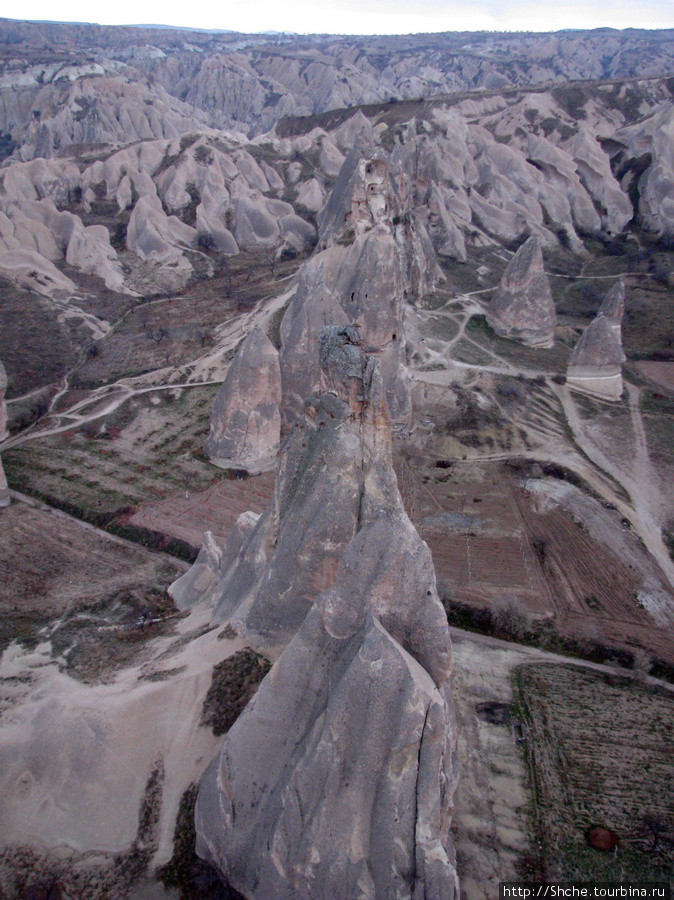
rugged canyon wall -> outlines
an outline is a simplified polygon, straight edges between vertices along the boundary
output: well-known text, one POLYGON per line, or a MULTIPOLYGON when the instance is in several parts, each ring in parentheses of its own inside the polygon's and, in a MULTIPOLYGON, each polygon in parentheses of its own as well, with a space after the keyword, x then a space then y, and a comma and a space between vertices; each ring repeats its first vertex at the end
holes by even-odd
MULTIPOLYGON (((357 327, 335 326, 321 330, 319 356, 324 390, 310 398, 294 445, 287 451, 270 516, 297 490, 318 500, 312 520, 303 523, 307 530, 337 537, 341 550, 331 549, 337 573, 309 608, 288 591, 282 596, 276 590, 245 611, 235 610, 230 621, 264 637, 279 630, 288 640, 256 696, 226 736, 221 752, 202 783, 196 809, 198 852, 219 868, 228 882, 249 898, 451 898, 459 895, 449 831, 452 795, 456 781, 456 738, 449 687, 451 656, 446 616, 438 598, 430 553, 405 514, 391 463, 391 428, 379 362, 364 351, 357 327), (332 465, 331 446, 350 451, 348 468, 332 465), (330 502, 345 481, 353 503, 330 502)), ((276 553, 293 539, 297 524, 284 519, 276 536, 276 553)), ((243 576, 253 554, 250 550, 235 563, 243 576)))

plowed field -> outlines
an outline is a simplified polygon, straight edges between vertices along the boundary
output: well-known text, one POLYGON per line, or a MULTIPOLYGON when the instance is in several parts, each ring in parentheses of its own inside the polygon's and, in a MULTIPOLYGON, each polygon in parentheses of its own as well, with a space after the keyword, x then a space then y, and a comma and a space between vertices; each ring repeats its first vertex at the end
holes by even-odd
POLYGON ((223 479, 203 492, 179 492, 165 501, 141 506, 131 519, 133 524, 170 535, 181 539, 196 547, 201 546, 204 530, 210 530, 221 544, 225 541, 231 528, 240 514, 248 510, 260 513, 264 511, 273 493, 275 473, 269 472, 260 475, 237 479, 223 479))

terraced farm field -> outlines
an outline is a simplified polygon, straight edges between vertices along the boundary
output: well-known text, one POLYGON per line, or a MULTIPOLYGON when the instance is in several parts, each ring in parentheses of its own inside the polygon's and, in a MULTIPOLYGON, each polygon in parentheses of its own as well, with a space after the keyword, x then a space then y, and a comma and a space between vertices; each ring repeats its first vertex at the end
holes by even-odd
POLYGON ((525 744, 533 797, 533 817, 541 853, 533 862, 537 876, 553 881, 574 880, 620 881, 625 880, 668 881, 674 859, 674 697, 632 682, 569 666, 526 664, 515 671, 516 687, 527 728, 525 744), (618 838, 617 847, 610 852, 590 847, 586 832, 596 825, 607 829, 618 838))

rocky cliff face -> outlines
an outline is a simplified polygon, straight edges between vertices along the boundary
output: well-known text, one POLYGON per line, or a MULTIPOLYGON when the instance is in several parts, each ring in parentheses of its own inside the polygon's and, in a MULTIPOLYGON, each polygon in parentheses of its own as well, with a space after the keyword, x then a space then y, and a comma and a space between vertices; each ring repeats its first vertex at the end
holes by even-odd
POLYGON ((214 402, 211 419, 211 429, 204 448, 211 461, 223 468, 239 468, 253 474, 268 470, 274 465, 279 448, 280 422, 281 378, 277 351, 260 328, 254 328, 242 343, 214 402))
POLYGON ((548 281, 544 271, 541 247, 538 237, 534 235, 521 246, 508 264, 497 290, 490 304, 487 315, 488 322, 498 334, 537 347, 548 347, 552 345, 556 320, 556 313, 548 281))
MULTIPOLYGON (((198 852, 218 867, 230 884, 250 898, 454 898, 459 890, 449 835, 451 799, 456 779, 456 739, 449 693, 450 643, 445 614, 438 599, 430 553, 405 514, 391 465, 389 420, 378 362, 362 352, 357 328, 335 326, 320 332, 320 355, 324 392, 308 400, 306 417, 284 462, 267 522, 276 519, 274 548, 266 578, 279 578, 300 525, 305 534, 330 536, 329 554, 337 567, 330 584, 311 604, 295 596, 301 581, 256 597, 243 618, 240 606, 230 620, 248 629, 286 636, 284 649, 257 694, 225 738, 222 751, 201 785, 196 812, 198 852), (305 511, 303 520, 282 511, 287 505, 305 511), (343 469, 334 467, 335 454, 342 456, 343 469)), ((272 541, 260 541, 260 531, 234 565, 247 578, 255 549, 272 548, 272 541)), ((294 562, 308 574, 306 549, 295 547, 294 562)))
POLYGON ((671 32, 628 31, 624 32, 589 31, 542 35, 458 33, 391 37, 363 37, 215 34, 206 32, 2 22, 4 40, 0 46, 5 94, 0 109, 0 129, 38 155, 56 154, 66 140, 87 141, 102 140, 132 127, 136 138, 174 137, 176 127, 186 132, 201 121, 213 127, 244 130, 249 134, 267 131, 283 116, 306 116, 337 108, 483 89, 489 93, 513 86, 562 84, 571 79, 606 79, 668 75, 674 65, 671 32))

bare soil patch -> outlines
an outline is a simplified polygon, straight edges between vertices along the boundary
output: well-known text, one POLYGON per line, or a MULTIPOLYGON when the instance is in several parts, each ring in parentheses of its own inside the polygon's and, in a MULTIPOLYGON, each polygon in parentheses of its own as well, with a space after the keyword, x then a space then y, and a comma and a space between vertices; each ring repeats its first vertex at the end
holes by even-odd
POLYGON ((419 479, 412 465, 405 466, 399 481, 407 509, 431 550, 437 577, 442 589, 455 600, 480 607, 486 605, 502 606, 507 600, 514 600, 533 616, 544 616, 549 610, 546 586, 518 508, 512 497, 512 486, 504 476, 501 463, 454 462, 443 468, 425 469, 419 479))
MULTIPOLYGON (((86 362, 74 375, 73 386, 90 388, 126 377, 139 375, 169 366, 179 366, 197 358, 216 343, 218 329, 233 323, 241 316, 278 294, 278 280, 293 275, 303 259, 299 257, 288 260, 276 260, 271 251, 241 254, 231 259, 218 261, 218 272, 214 277, 197 280, 177 294, 147 295, 129 308, 108 335, 91 345, 86 362)), ((114 310, 104 307, 108 313, 114 310)))
POLYGON ((636 367, 641 374, 649 380, 663 387, 669 391, 674 391, 674 361, 655 361, 645 360, 636 363, 636 367))
MULTIPOLYGON (((573 643, 589 652, 600 646, 633 653, 639 647, 660 660, 674 663, 674 644, 668 629, 659 627, 649 614, 641 597, 651 591, 672 593, 664 577, 617 511, 579 486, 563 480, 565 472, 540 480, 553 499, 548 502, 525 488, 520 470, 499 462, 442 460, 399 459, 396 463, 399 484, 408 513, 431 550, 440 592, 446 604, 475 610, 476 616, 487 610, 492 626, 513 632, 546 629, 573 643)), ((544 476, 539 464, 524 464, 524 471, 544 476)))
POLYGON ((5 278, 0 277, 0 357, 6 369, 8 378, 7 398, 12 398, 52 383, 63 377, 79 360, 81 342, 88 338, 88 330, 82 329, 73 319, 61 321, 58 309, 47 301, 29 292, 20 290, 5 278))

